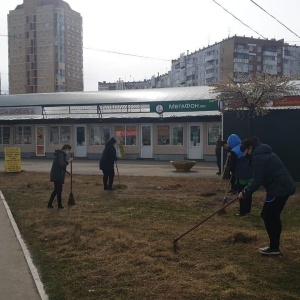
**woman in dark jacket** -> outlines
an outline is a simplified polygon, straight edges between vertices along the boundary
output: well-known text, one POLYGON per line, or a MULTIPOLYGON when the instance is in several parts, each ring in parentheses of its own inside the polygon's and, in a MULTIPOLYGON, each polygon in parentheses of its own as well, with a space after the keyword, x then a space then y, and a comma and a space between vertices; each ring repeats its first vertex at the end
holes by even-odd
POLYGON ((55 150, 50 176, 50 181, 54 183, 54 189, 50 197, 50 199, 47 206, 49 208, 53 208, 53 202, 55 197, 57 196, 58 207, 59 209, 63 209, 62 202, 62 191, 65 178, 66 168, 69 162, 73 161, 73 157, 68 160, 67 159, 67 155, 70 151, 72 146, 68 145, 64 145, 61 150, 55 150))
POLYGON ((107 143, 101 157, 100 162, 100 169, 102 170, 103 174, 103 180, 104 190, 113 190, 112 186, 113 186, 114 177, 115 173, 114 172, 114 164, 117 159, 116 152, 116 150, 114 146, 116 144, 116 140, 113 136, 107 143))
POLYGON ((280 238, 282 227, 280 215, 290 195, 294 194, 295 190, 295 184, 290 174, 278 156, 274 153, 269 145, 263 144, 257 144, 257 139, 247 139, 242 142, 241 149, 247 156, 251 157, 251 161, 253 170, 253 179, 243 190, 239 195, 240 199, 251 196, 262 184, 266 190, 266 199, 261 213, 269 238, 270 242, 269 246, 258 249, 262 254, 269 255, 276 255, 280 254, 279 245, 280 247, 280 238))

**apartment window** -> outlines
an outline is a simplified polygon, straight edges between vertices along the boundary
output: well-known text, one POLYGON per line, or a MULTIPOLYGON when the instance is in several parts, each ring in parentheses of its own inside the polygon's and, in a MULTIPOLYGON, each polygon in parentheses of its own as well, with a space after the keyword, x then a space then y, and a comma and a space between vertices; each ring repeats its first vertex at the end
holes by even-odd
POLYGON ((261 61, 261 56, 257 56, 257 61, 261 61))
POLYGON ((207 131, 208 135, 207 142, 208 140, 208 145, 215 145, 217 141, 218 137, 221 133, 221 124, 215 123, 211 123, 213 124, 208 124, 208 129, 207 131))
POLYGON ((261 52, 261 50, 262 50, 260 46, 257 46, 257 52, 261 52))
POLYGON ((15 129, 15 144, 31 144, 32 142, 32 130, 31 126, 16 126, 15 129))
POLYGON ((134 125, 117 125, 119 126, 115 126, 115 135, 123 144, 124 145, 136 145, 136 126, 134 125))
POLYGON ((109 141, 110 137, 110 127, 108 126, 102 126, 96 125, 90 127, 90 145, 104 145, 109 141))
POLYGON ((10 144, 10 127, 8 127, 0 126, 0 145, 6 145, 10 144))
POLYGON ((179 124, 177 125, 158 125, 158 145, 183 145, 183 126, 179 124))
POLYGON ((70 126, 50 126, 50 132, 49 136, 50 140, 50 144, 54 145, 65 144, 71 143, 70 142, 71 130, 70 126))

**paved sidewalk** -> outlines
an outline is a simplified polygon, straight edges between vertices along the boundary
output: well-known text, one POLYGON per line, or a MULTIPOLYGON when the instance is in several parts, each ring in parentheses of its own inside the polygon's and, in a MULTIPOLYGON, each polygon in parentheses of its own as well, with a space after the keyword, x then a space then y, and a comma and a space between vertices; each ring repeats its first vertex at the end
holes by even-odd
POLYGON ((8 206, 1 192, 0 193, 0 239, 1 243, 0 252, 0 299, 15 300, 29 300, 48 299, 48 298, 44 291, 37 272, 31 260, 29 253, 25 244, 14 221, 8 206))
MULTIPOLYGON (((36 269, 31 260, 30 255, 22 238, 4 197, 0 190, 0 240, 1 244, 0 249, 0 299, 11 300, 27 300, 48 299, 36 269)), ((152 176, 175 177, 198 177, 221 178, 216 175, 217 167, 215 162, 197 162, 190 172, 176 172, 174 167, 167 161, 135 160, 118 160, 117 165, 120 176, 152 176)), ((75 158, 73 162, 73 174, 100 175, 98 160, 82 160, 75 158)), ((52 159, 37 159, 22 159, 22 170, 29 172, 45 172, 49 173, 52 163, 52 159)), ((4 160, 0 159, 0 172, 4 172, 4 160)))
MULTIPOLYGON (((122 175, 135 176, 151 176, 174 177, 200 177, 219 178, 216 174, 218 170, 217 166, 215 162, 202 162, 204 161, 197 162, 190 172, 176 172, 174 167, 167 161, 141 160, 118 160, 117 164, 120 176, 122 175)), ((75 158, 73 162, 73 174, 97 175, 102 174, 99 168, 99 160, 87 160, 75 158)), ((50 172, 52 161, 51 159, 42 159, 23 159, 21 163, 22 170, 26 171, 43 172, 50 172)), ((0 172, 4 170, 4 164, 3 159, 0 162, 0 172)))

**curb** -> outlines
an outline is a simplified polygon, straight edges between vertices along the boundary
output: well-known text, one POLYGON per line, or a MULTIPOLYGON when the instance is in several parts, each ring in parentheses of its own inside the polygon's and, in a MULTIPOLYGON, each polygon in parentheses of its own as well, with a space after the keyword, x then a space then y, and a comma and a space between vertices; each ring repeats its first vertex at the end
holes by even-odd
POLYGON ((45 292, 44 287, 41 281, 37 270, 35 266, 34 265, 29 252, 25 243, 22 237, 15 221, 8 205, 1 191, 0 192, 0 198, 2 201, 5 207, 8 216, 16 236, 21 247, 28 266, 29 268, 34 281, 39 294, 42 300, 49 300, 48 296, 45 292))

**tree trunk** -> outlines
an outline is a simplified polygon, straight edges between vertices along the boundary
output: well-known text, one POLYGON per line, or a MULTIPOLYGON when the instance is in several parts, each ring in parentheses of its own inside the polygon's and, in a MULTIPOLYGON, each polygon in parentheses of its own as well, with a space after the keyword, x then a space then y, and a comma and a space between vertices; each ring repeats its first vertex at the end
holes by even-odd
POLYGON ((254 134, 253 130, 254 120, 255 115, 254 113, 254 109, 252 106, 249 110, 248 115, 248 137, 251 138, 254 134))

